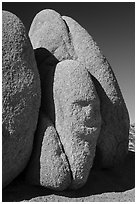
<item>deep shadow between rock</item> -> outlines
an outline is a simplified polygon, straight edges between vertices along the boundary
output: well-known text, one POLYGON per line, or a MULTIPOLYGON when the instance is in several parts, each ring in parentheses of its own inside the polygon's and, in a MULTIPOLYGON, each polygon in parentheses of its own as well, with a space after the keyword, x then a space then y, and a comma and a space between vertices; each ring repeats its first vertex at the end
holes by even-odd
POLYGON ((53 194, 57 196, 63 196, 71 198, 75 198, 86 197, 88 196, 111 192, 122 192, 133 189, 135 186, 135 153, 130 151, 129 151, 125 161, 123 165, 115 167, 114 169, 106 169, 102 170, 95 168, 92 169, 89 176, 88 180, 85 186, 80 189, 73 191, 68 190, 60 192, 56 192, 52 190, 43 187, 37 186, 33 186, 27 185, 24 181, 23 177, 23 173, 17 178, 8 186, 3 190, 2 195, 2 201, 5 202, 21 201, 25 200, 29 200, 36 197, 43 196, 51 195, 53 194))
POLYGON ((55 126, 55 109, 53 95, 53 91, 54 75, 57 63, 59 62, 51 52, 50 52, 46 49, 42 47, 41 47, 34 50, 35 56, 40 77, 41 85, 41 110, 45 112, 45 113, 50 119, 53 123, 55 126))
POLYGON ((72 191, 60 192, 59 195, 64 196, 75 198, 101 194, 103 193, 118 192, 122 192, 133 189, 135 186, 135 153, 130 151, 129 151, 127 156, 123 165, 119 165, 112 169, 98 169, 93 167, 91 170, 88 180, 84 187, 74 192, 75 191, 72 191))

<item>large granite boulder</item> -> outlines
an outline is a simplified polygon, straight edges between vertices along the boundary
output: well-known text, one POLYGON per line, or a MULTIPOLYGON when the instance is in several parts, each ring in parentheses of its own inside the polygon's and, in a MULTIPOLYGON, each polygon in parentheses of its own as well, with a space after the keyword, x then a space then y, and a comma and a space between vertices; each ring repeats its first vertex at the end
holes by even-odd
POLYGON ((90 74, 100 100, 100 107, 102 119, 102 123, 101 128, 100 135, 97 142, 97 153, 99 162, 102 167, 110 167, 122 162, 124 159, 128 150, 129 121, 129 117, 127 109, 121 92, 117 81, 115 76, 108 62, 101 52, 99 48, 94 41, 87 31, 83 28, 75 21, 72 18, 64 16, 63 17, 55 11, 47 9, 48 10, 44 10, 37 14, 33 21, 30 29, 29 34, 32 44, 34 48, 42 47, 46 48, 60 61, 68 59, 76 60, 82 62, 90 74))
POLYGON ((57 64, 54 79, 54 92, 55 114, 56 118, 55 125, 57 131, 59 135, 65 152, 67 156, 72 174, 72 182, 70 188, 74 189, 79 188, 85 184, 87 180, 91 167, 92 167, 95 154, 97 140, 99 136, 101 124, 100 106, 100 102, 95 89, 94 85, 90 76, 88 72, 85 68, 83 64, 73 60, 65 60, 57 64))
POLYGON ((4 187, 14 179, 25 167, 30 157, 32 149, 34 133, 36 129, 41 96, 40 92, 40 83, 39 76, 32 46, 28 37, 24 26, 22 22, 13 14, 7 11, 3 11, 2 16, 2 100, 3 98, 2 107, 2 183, 4 187))

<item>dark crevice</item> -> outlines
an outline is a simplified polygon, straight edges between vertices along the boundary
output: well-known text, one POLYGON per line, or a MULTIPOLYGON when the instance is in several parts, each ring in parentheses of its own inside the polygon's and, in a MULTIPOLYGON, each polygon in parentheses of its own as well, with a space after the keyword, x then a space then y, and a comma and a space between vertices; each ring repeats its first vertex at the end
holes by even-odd
MULTIPOLYGON (((57 134, 61 147, 62 150, 65 155, 67 163, 68 163, 69 171, 70 171, 71 181, 73 180, 73 174, 71 170, 71 168, 67 154, 66 155, 65 150, 60 138, 60 137, 56 129, 55 127, 55 129, 57 134)), ((70 183, 70 185, 71 185, 71 184, 70 183)))
POLYGON ((75 50, 73 43, 73 39, 71 33, 67 24, 65 20, 63 18, 64 23, 65 23, 68 35, 69 41, 70 46, 72 49, 71 53, 69 53, 72 59, 73 60, 77 60, 78 58, 78 57, 75 50))

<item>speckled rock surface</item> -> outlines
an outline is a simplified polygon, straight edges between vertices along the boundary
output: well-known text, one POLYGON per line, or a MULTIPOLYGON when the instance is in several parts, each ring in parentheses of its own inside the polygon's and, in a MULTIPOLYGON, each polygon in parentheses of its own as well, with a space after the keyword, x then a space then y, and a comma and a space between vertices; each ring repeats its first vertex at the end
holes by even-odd
POLYGON ((29 159, 32 149, 33 138, 37 123, 39 109, 40 103, 40 84, 39 77, 32 47, 28 37, 26 33, 25 28, 21 21, 13 14, 9 12, 3 10, 2 16, 3 20, 2 25, 2 84, 2 145, 2 183, 4 188, 8 184, 23 170, 27 163, 29 159))
POLYGON ((54 74, 56 66, 58 61, 49 51, 44 48, 39 48, 34 50, 38 69, 40 75, 41 87, 41 110, 39 114, 39 117, 37 129, 34 140, 33 150, 30 162, 25 171, 26 173, 25 180, 31 184, 35 185, 39 185, 50 188, 56 190, 63 190, 67 188, 70 184, 71 180, 71 176, 68 162, 58 135, 56 131, 54 126, 55 120, 55 112, 53 94, 53 90, 54 74))
POLYGON ((100 103, 90 76, 84 66, 73 60, 66 60, 57 64, 57 59, 49 52, 43 48, 35 49, 35 55, 39 72, 40 74, 42 94, 41 110, 37 130, 35 136, 33 151, 31 159, 26 172, 26 179, 29 183, 37 185, 39 184, 46 187, 58 190, 62 190, 68 187, 73 188, 78 188, 85 184, 92 166, 96 148, 96 144, 100 129, 101 123, 100 109, 99 108, 100 103))
POLYGON ((73 46, 71 46, 70 40, 68 34, 67 28, 65 23, 62 18, 60 14, 53 10, 47 9, 40 11, 35 17, 31 25, 29 32, 30 39, 32 43, 34 49, 42 47, 47 49, 48 50, 60 61, 64 60, 65 59, 71 59, 74 55, 73 46))
POLYGON ((100 107, 102 119, 102 124, 99 138, 97 144, 98 163, 103 167, 110 167, 115 165, 123 161, 127 153, 128 149, 129 118, 128 112, 122 95, 115 76, 108 62, 101 52, 99 48, 95 42, 85 29, 80 26, 76 21, 69 17, 63 16, 52 10, 46 9, 37 14, 32 23, 29 34, 32 43, 34 48, 42 46, 48 49, 60 61, 67 59, 71 59, 79 61, 85 64, 86 68, 90 73, 98 95, 100 100, 100 107))
POLYGON ((67 188, 70 184, 71 180, 70 170, 69 169, 69 165, 67 161, 65 153, 63 152, 62 145, 55 129, 53 124, 48 118, 44 112, 40 111, 37 129, 35 136, 33 148, 33 152, 28 167, 27 165, 26 174, 26 181, 34 185, 39 185, 50 188, 56 190, 63 190, 67 188))
POLYGON ((53 195, 43 196, 30 199, 29 202, 135 202, 135 189, 132 190, 124 192, 116 193, 115 192, 111 193, 103 193, 99 195, 94 195, 86 197, 77 198, 73 198, 64 196, 58 196, 54 194, 53 195))
POLYGON ((70 188, 78 188, 82 186, 86 183, 90 170, 93 164, 93 161, 95 154, 97 140, 100 132, 101 123, 100 108, 100 103, 93 83, 90 76, 84 66, 78 62, 73 60, 66 60, 57 64, 55 73, 54 82, 54 93, 55 113, 56 117, 55 126, 58 133, 68 159, 70 166, 72 174, 72 183, 70 188))
POLYGON ((78 57, 78 60, 84 62, 87 69, 90 72, 99 97, 101 102, 100 104, 102 120, 102 125, 100 134, 98 142, 98 148, 100 156, 98 158, 104 167, 112 166, 116 163, 122 162, 127 154, 128 148, 129 121, 129 115, 120 90, 115 76, 109 64, 104 56, 103 56, 95 42, 85 29, 80 26, 76 21, 69 17, 63 17, 63 18, 68 26, 68 29, 71 36, 71 41, 73 42, 74 50, 78 57))

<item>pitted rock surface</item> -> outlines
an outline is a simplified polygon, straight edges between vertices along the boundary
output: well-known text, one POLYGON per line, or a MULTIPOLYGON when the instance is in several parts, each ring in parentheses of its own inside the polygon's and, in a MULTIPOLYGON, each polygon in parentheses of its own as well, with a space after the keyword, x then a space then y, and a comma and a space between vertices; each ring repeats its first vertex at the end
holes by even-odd
POLYGON ((34 140, 33 150, 29 164, 25 171, 25 177, 26 181, 32 184, 36 185, 40 185, 56 190, 64 190, 70 185, 71 181, 71 175, 68 162, 65 154, 63 151, 63 147, 61 143, 58 135, 55 128, 55 113, 53 93, 54 74, 56 66, 58 61, 49 51, 44 48, 39 48, 34 50, 36 60, 41 82, 41 104, 37 129, 34 140))
POLYGON ((60 61, 64 60, 65 59, 71 59, 74 57, 74 53, 73 46, 71 46, 70 42, 71 42, 69 37, 66 25, 62 18, 60 14, 53 10, 47 9, 45 10, 43 10, 36 15, 31 25, 29 32, 30 39, 32 43, 34 49, 42 47, 47 49, 48 50, 60 61))
POLYGON ((40 84, 38 72, 33 50, 29 39, 26 33, 25 28, 22 22, 13 14, 3 10, 2 17, 3 22, 2 27, 2 72, 3 76, 2 81, 2 95, 3 100, 2 117, 2 183, 4 187, 14 179, 25 167, 29 159, 31 154, 33 141, 34 133, 36 129, 37 122, 40 103, 40 84))
POLYGON ((57 12, 47 9, 37 14, 32 23, 29 34, 32 43, 34 48, 42 46, 46 48, 53 53, 56 58, 60 61, 67 59, 71 59, 79 61, 85 64, 85 66, 89 73, 90 73, 98 95, 100 100, 100 106, 102 121, 101 129, 97 144, 98 158, 99 162, 102 167, 111 167, 123 161, 127 153, 128 149, 129 121, 129 117, 127 109, 121 92, 118 83, 111 67, 106 59, 102 54, 99 48, 96 43, 86 30, 79 25, 76 21, 69 17, 63 16, 62 18, 57 12))
POLYGON ((90 76, 85 68, 83 64, 73 60, 66 60, 57 64, 54 80, 54 94, 55 112, 56 118, 55 125, 66 154, 69 162, 72 174, 72 182, 70 188, 76 189, 82 186, 86 183, 91 167, 92 167, 95 154, 97 140, 100 132, 101 123, 100 108, 100 103, 93 83, 90 76))
POLYGON ((33 150, 30 162, 29 163, 26 170, 26 180, 31 184, 35 185, 39 185, 50 188, 50 189, 59 190, 63 190, 67 188, 70 184, 71 182, 71 176, 68 162, 65 154, 63 151, 62 145, 53 124, 46 115, 43 111, 40 111, 37 130, 35 136, 33 150))
POLYGON ((103 56, 95 42, 85 29, 83 28, 75 21, 72 18, 63 16, 64 21, 65 20, 71 34, 71 40, 72 40, 75 52, 78 56, 78 60, 84 62, 87 69, 92 76, 92 79, 96 88, 99 97, 101 102, 101 107, 102 125, 100 134, 97 146, 99 150, 100 156, 99 155, 100 165, 102 162, 102 166, 107 167, 112 166, 123 161, 127 153, 128 149, 129 121, 129 117, 127 109, 121 92, 117 81, 112 69, 109 64, 105 57, 103 56))
POLYGON ((123 97, 112 69, 93 39, 86 30, 70 17, 62 16, 55 11, 47 9, 37 14, 32 23, 29 33, 31 43, 27 37, 24 26, 16 16, 8 12, 3 12, 3 108, 3 182, 5 186, 15 178, 24 168, 30 158, 25 174, 26 181, 35 185, 41 185, 56 190, 63 190, 67 188, 76 189, 80 188, 85 184, 94 163, 102 167, 110 167, 123 162, 128 150, 129 118, 128 112, 123 97), (36 128, 40 103, 40 94, 41 96, 41 104, 37 129, 36 128), (34 131, 35 135, 32 154, 30 159, 32 147, 34 131), (31 44, 32 44, 35 54, 35 60, 31 44))
POLYGON ((90 76, 84 66, 78 62, 73 60, 68 61, 68 60, 58 63, 58 61, 50 52, 43 48, 35 49, 35 56, 40 76, 41 81, 42 97, 40 117, 35 137, 33 151, 30 162, 26 171, 26 180, 33 184, 39 184, 53 189, 60 190, 68 188, 78 188, 84 185, 87 179, 94 160, 97 137, 98 139, 101 123, 101 118, 99 108, 100 103, 90 76), (72 113, 71 106, 74 112, 73 118, 69 113, 72 113), (64 155, 64 159, 62 159, 62 155, 64 155), (65 117, 60 114, 65 114, 65 117))

